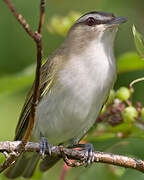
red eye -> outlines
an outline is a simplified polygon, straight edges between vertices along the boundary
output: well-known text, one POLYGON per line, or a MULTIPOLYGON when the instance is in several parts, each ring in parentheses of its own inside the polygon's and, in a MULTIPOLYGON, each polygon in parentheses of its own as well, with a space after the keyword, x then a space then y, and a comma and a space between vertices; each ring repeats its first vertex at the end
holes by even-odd
POLYGON ((95 23, 95 19, 91 17, 90 16, 87 20, 87 24, 90 26, 94 25, 95 23))

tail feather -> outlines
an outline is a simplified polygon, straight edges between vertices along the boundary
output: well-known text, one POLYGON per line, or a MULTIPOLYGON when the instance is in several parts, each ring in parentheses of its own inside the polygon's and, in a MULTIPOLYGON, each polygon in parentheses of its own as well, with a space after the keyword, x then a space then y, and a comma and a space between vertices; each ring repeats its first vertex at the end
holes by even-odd
POLYGON ((43 172, 47 170, 48 170, 57 163, 57 162, 61 159, 57 157, 53 158, 55 157, 46 156, 42 162, 40 164, 39 168, 41 172, 43 172))
POLYGON ((32 153, 24 152, 26 153, 22 153, 14 165, 13 165, 5 172, 5 176, 8 178, 13 179, 18 177, 21 176, 28 178, 32 176, 33 174, 39 159, 39 155, 36 153, 32 153), (26 174, 27 173, 29 174, 26 174))
MULTIPOLYGON (((25 178, 30 178, 33 174, 35 170, 37 165, 40 158, 40 155, 38 153, 34 152, 33 153, 27 152, 23 152, 25 153, 22 153, 14 165, 13 165, 6 171, 5 176, 10 179, 14 179, 21 176, 25 178)), ((44 171, 48 170, 58 162, 60 158, 56 158, 48 156, 47 155, 41 163, 40 164, 40 168, 39 166, 40 171, 44 172, 44 171)))
POLYGON ((22 175, 24 178, 28 178, 32 177, 32 176, 34 173, 37 165, 40 158, 41 157, 37 154, 39 153, 37 153, 33 154, 33 155, 29 161, 22 175))

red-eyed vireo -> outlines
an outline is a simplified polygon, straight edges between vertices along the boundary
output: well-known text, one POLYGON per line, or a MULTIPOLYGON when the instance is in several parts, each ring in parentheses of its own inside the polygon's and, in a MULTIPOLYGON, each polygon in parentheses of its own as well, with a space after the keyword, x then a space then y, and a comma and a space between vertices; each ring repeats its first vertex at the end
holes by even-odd
MULTIPOLYGON (((127 20, 125 17, 116 18, 113 14, 102 12, 90 12, 79 18, 73 25, 69 31, 65 40, 58 49, 55 50, 42 67, 40 89, 40 95, 36 117, 35 125, 31 137, 31 141, 40 141, 41 147, 41 153, 43 157, 45 150, 48 147, 50 152, 50 144, 55 145, 64 144, 62 145, 77 147, 83 147, 88 155, 88 164, 93 161, 93 147, 91 144, 81 145, 83 144, 78 145, 80 140, 94 124, 99 113, 109 94, 110 90, 113 86, 116 79, 116 64, 114 54, 114 40, 119 25, 127 20)), ((19 176, 27 177, 31 177, 40 158, 39 154, 35 153, 23 153, 14 165, 7 172, 7 177, 11 178, 15 178, 19 176)), ((16 130, 15 140, 21 140, 24 134, 28 124, 33 94, 33 87, 28 95, 21 114, 16 130)), ((46 155, 40 165, 40 170, 44 171, 48 169, 59 160, 46 155)))

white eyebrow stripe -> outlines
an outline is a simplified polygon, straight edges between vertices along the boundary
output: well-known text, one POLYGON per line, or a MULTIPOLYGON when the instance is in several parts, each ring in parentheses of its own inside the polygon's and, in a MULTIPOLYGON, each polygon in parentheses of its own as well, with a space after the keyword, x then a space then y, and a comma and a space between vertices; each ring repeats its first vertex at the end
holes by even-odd
POLYGON ((95 19, 100 21, 105 22, 109 21, 115 18, 115 16, 111 13, 97 12, 90 12, 92 13, 87 13, 79 18, 75 23, 75 24, 86 21, 89 17, 93 17, 95 19))

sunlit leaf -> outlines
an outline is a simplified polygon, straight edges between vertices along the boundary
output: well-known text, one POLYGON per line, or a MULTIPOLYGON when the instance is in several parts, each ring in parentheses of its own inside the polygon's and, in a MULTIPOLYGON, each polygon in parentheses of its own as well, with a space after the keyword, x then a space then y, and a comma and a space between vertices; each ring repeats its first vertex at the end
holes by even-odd
POLYGON ((134 38, 136 48, 139 54, 143 59, 144 57, 144 39, 142 35, 137 31, 134 25, 133 24, 132 30, 134 38))

